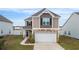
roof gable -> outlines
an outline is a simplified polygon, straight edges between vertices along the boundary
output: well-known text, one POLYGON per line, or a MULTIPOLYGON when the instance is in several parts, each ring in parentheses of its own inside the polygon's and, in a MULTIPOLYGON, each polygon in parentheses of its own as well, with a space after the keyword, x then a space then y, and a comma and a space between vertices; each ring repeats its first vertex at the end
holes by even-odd
POLYGON ((79 15, 79 12, 73 12, 68 19, 63 25, 62 27, 64 27, 68 21, 69 21, 72 16, 72 15, 76 14, 79 15))
POLYGON ((45 8, 43 8, 43 9, 32 15, 33 16, 37 16, 41 14, 43 12, 47 13, 48 11, 53 15, 59 17, 60 17, 60 16, 52 12, 45 8))
POLYGON ((63 27, 67 24, 71 17, 73 17, 73 15, 76 15, 74 14, 79 15, 79 12, 73 12, 68 19, 63 25, 62 27, 63 27))
POLYGON ((42 13, 48 13, 49 12, 53 15, 57 17, 61 17, 60 16, 52 12, 46 8, 44 8, 34 14, 30 17, 29 17, 26 19, 24 20, 32 20, 32 16, 37 16, 41 14, 42 13))
POLYGON ((32 16, 36 16, 43 12, 46 8, 45 8, 41 10, 32 15, 32 16))

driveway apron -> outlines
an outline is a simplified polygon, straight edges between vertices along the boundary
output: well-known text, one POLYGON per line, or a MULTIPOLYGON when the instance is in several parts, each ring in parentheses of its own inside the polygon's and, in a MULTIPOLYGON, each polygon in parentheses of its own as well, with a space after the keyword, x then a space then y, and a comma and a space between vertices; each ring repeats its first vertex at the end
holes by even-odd
POLYGON ((34 48, 34 50, 64 50, 64 48, 63 48, 57 43, 35 43, 34 48))

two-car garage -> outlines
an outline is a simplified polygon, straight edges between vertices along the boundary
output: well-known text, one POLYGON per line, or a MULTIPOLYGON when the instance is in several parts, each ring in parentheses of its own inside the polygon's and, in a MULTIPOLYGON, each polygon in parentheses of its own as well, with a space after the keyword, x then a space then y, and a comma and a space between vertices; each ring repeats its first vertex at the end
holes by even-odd
POLYGON ((54 32, 35 32, 35 42, 39 43, 40 42, 56 42, 56 33, 54 32))

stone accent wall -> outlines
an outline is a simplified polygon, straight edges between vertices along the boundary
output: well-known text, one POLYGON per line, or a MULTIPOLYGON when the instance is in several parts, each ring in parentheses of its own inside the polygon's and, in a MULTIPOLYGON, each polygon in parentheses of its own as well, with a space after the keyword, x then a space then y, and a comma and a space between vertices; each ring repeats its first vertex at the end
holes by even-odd
POLYGON ((59 26, 58 22, 58 18, 53 18, 53 28, 58 28, 58 24, 59 26))

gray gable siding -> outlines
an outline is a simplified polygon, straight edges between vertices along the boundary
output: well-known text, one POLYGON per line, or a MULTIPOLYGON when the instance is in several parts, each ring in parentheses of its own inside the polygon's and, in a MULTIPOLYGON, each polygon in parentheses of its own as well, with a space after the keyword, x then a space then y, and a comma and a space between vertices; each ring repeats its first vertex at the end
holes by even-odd
MULTIPOLYGON (((32 15, 33 16, 37 16, 43 12, 46 8, 43 8, 43 9, 32 15)), ((48 10, 49 12, 55 16, 60 17, 60 16, 48 10)))

